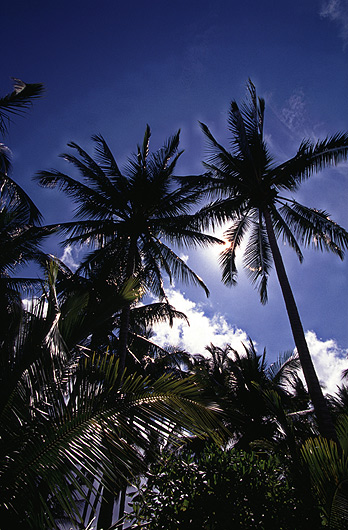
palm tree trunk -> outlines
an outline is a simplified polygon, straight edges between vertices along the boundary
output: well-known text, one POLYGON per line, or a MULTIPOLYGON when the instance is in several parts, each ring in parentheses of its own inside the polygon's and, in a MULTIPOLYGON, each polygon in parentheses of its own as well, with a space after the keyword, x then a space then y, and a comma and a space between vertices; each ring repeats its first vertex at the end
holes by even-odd
POLYGON ((119 333, 118 353, 119 351, 119 372, 121 378, 125 368, 127 350, 128 338, 130 317, 131 305, 130 303, 126 303, 128 304, 122 309, 119 333))
MULTIPOLYGON (((118 347, 119 365, 119 374, 118 381, 121 382, 126 363, 127 349, 131 308, 131 303, 127 303, 122 310, 120 322, 118 347)), ((113 511, 115 498, 112 492, 106 489, 105 489, 103 494, 101 507, 98 519, 98 528, 108 529, 112 525, 113 521, 113 511)), ((131 239, 127 258, 126 271, 126 279, 131 278, 134 273, 135 266, 136 246, 136 239, 131 239)))
POLYGON ((274 232, 270 214, 267 208, 262 211, 265 219, 267 233, 275 267, 285 303, 295 344, 297 349, 302 368, 317 419, 319 430, 321 435, 338 443, 338 441, 333 422, 320 386, 319 382, 310 354, 299 314, 293 294, 285 269, 284 265, 274 232))
MULTIPOLYGON (((131 303, 127 303, 123 309, 121 315, 120 327, 119 332, 119 343, 118 347, 119 359, 119 373, 121 377, 124 371, 126 362, 129 328, 131 307, 131 303)), ((126 279, 131 278, 134 273, 135 266, 136 244, 137 244, 136 239, 132 239, 130 243, 127 260, 126 271, 126 279)))

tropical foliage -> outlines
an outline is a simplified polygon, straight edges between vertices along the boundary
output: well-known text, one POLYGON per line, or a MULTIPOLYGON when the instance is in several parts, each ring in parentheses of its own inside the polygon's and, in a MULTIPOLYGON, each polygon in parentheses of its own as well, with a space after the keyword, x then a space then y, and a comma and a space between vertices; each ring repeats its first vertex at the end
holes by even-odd
MULTIPOLYGON (((76 215, 74 220, 45 228, 38 208, 10 176, 11 164, 9 148, 0 146, 0 407, 0 529, 41 530, 122 528, 177 529, 190 527, 202 529, 347 528, 348 514, 348 455, 347 387, 343 385, 334 396, 323 397, 304 338, 303 329, 278 246, 278 239, 286 241, 302 261, 301 245, 332 251, 342 259, 348 244, 348 233, 330 219, 326 212, 301 205, 290 196, 310 174, 348 158, 348 134, 337 134, 316 143, 304 140, 294 158, 277 165, 263 138, 264 101, 257 97, 254 85, 248 82, 248 101, 241 107, 233 100, 227 124, 232 135, 230 152, 219 144, 205 124, 201 124, 211 150, 204 176, 179 177, 174 174, 180 157, 178 132, 157 151, 150 152, 150 129, 147 125, 143 141, 122 172, 102 135, 94 136, 95 152, 93 157, 75 143, 68 144, 72 152, 63 155, 78 178, 55 170, 42 171, 36 176, 42 186, 60 189, 75 201, 76 215), (267 300, 267 281, 273 262, 281 285, 298 353, 283 354, 272 365, 267 362, 265 350, 260 354, 251 340, 238 351, 227 344, 220 348, 211 343, 201 355, 194 355, 175 345, 157 345, 153 339, 153 324, 188 318, 168 303, 163 279, 188 281, 209 291, 204 282, 177 253, 179 248, 211 245, 222 241, 203 230, 231 221, 232 225, 225 234, 230 244, 221 255, 224 284, 235 285, 237 276, 236 256, 244 238, 249 234, 244 257, 245 267, 264 304, 267 300), (84 248, 78 269, 73 271, 60 260, 41 251, 40 243, 55 230, 64 235, 66 244, 84 248), (18 267, 34 261, 40 264, 43 279, 18 278, 18 267), (138 487, 130 516, 124 513, 130 485, 138 487), (118 502, 118 524, 113 513, 115 498, 118 502), (145 304, 148 292, 155 298, 153 303, 145 304), (300 375, 301 366, 307 382, 308 392, 300 375)), ((14 92, 0 99, 0 134, 4 137, 13 115, 22 114, 41 93, 44 87, 15 80, 14 92)))
POLYGON ((90 502, 90 495, 99 496, 107 478, 116 491, 123 479, 145 470, 144 451, 149 454, 153 437, 176 440, 177 436, 187 433, 205 436, 209 429, 212 434, 217 425, 213 412, 214 408, 205 404, 194 378, 178 379, 165 375, 155 380, 134 373, 124 377, 120 384, 118 359, 110 353, 84 355, 76 347, 69 351, 61 331, 69 329, 68 319, 75 321, 74 312, 62 313, 57 303, 54 281, 56 265, 51 263, 47 293, 39 300, 32 300, 31 309, 23 312, 14 344, 2 349, 1 394, 1 438, 0 449, 1 527, 5 528, 16 521, 16 528, 56 528, 61 514, 82 525, 81 502, 90 502))
MULTIPOLYGON (((1 248, 0 263, 0 290, 2 294, 0 298, 0 312, 2 323, 0 334, 0 343, 7 340, 6 335, 13 324, 13 314, 20 311, 20 289, 28 289, 36 283, 34 279, 13 278, 13 274, 18 272, 19 267, 26 264, 31 260, 40 260, 43 256, 40 245, 43 239, 48 236, 51 230, 39 226, 42 219, 40 212, 28 195, 11 177, 12 166, 11 161, 11 152, 5 144, 0 143, 0 244, 1 248)), ((0 98, 0 136, 3 140, 13 116, 22 114, 31 106, 32 102, 42 94, 44 87, 40 84, 26 84, 15 78, 13 92, 0 98)))
POLYGON ((303 425, 303 421, 297 421, 296 415, 286 416, 296 411, 308 409, 309 397, 298 374, 300 366, 298 356, 289 353, 279 356, 278 360, 268 366, 265 349, 262 355, 257 353, 254 345, 251 340, 248 346, 243 344, 244 348, 244 354, 240 353, 229 345, 222 348, 217 347, 212 344, 206 348, 207 353, 203 356, 195 356, 194 370, 200 379, 207 393, 219 401, 220 405, 224 411, 224 422, 234 437, 234 446, 249 451, 257 442, 266 441, 273 443, 284 450, 289 451, 288 443, 293 440, 289 431, 296 431, 297 440, 304 439, 314 433, 311 422, 307 414, 306 430, 303 425))
POLYGON ((179 530, 189 528, 200 530, 250 529, 267 530, 272 528, 285 529, 306 529, 313 526, 313 514, 309 514, 306 499, 297 497, 288 472, 278 457, 240 451, 234 449, 222 450, 214 446, 210 446, 198 456, 187 451, 179 454, 166 455, 159 464, 153 464, 146 488, 142 487, 134 500, 134 513, 136 520, 132 528, 140 528, 143 521, 150 521, 147 527, 151 530, 179 530))

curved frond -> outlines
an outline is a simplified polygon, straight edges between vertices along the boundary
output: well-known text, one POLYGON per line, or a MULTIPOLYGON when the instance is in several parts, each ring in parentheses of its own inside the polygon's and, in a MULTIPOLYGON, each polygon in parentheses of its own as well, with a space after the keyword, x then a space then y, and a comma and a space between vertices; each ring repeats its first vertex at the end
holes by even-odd
POLYGON ((175 168, 177 162, 181 155, 182 155, 183 151, 178 151, 180 135, 180 130, 168 139, 165 143, 163 147, 156 152, 152 153, 148 161, 148 172, 154 180, 158 175, 165 179, 172 175, 175 168))
POLYGON ((172 328, 175 319, 179 319, 184 320, 187 324, 189 323, 186 315, 182 312, 177 310, 170 304, 166 302, 162 303, 158 302, 136 307, 132 309, 131 314, 131 318, 132 322, 152 327, 155 324, 167 321, 172 328))
POLYGON ((208 434, 215 436, 214 432, 218 424, 216 417, 217 407, 204 401, 200 390, 193 378, 177 379, 170 376, 164 376, 154 381, 134 374, 125 378, 120 389, 116 383, 118 379, 118 362, 107 354, 102 356, 94 356, 81 361, 75 373, 73 387, 68 400, 64 399, 59 388, 52 387, 47 389, 46 398, 49 406, 39 402, 35 404, 35 421, 21 432, 1 469, 0 484, 2 491, 1 505, 14 514, 20 508, 29 521, 37 515, 31 510, 34 499, 29 492, 37 496, 38 491, 46 491, 49 495, 40 496, 39 510, 52 525, 53 515, 49 500, 52 494, 66 514, 74 519, 79 518, 72 487, 84 498, 83 485, 95 492, 95 486, 90 478, 111 481, 117 484, 145 468, 145 464, 141 449, 150 448, 151 434, 162 437, 170 437, 173 442, 183 438, 172 429, 174 424, 185 434, 204 436, 208 434))
POLYGON ((185 283, 191 283, 199 286, 203 288, 207 296, 209 296, 209 290, 203 281, 177 254, 161 241, 153 239, 152 247, 155 255, 159 261, 160 265, 166 270, 166 272, 176 278, 185 283))
POLYGON ((69 153, 62 154, 61 157, 68 162, 72 164, 77 168, 84 179, 91 189, 96 191, 97 193, 110 202, 114 199, 115 196, 118 197, 115 187, 108 177, 94 160, 83 150, 76 144, 70 143, 67 145, 77 150, 82 160, 75 156, 69 153))
POLYGON ((149 146, 151 134, 151 131, 149 125, 147 124, 144 135, 142 147, 138 146, 138 156, 137 154, 139 166, 143 169, 147 168, 146 167, 146 162, 149 152, 149 146))
POLYGON ((295 376, 296 378, 297 371, 301 369, 301 364, 298 355, 293 353, 294 352, 290 351, 279 356, 277 360, 268 367, 267 371, 267 375, 272 381, 274 383, 283 387, 291 386, 295 376))
POLYGON ((344 528, 346 521, 339 518, 337 512, 340 511, 341 502, 340 495, 344 495, 344 504, 346 508, 348 497, 348 492, 347 488, 348 476, 348 459, 345 453, 340 455, 336 444, 330 440, 321 437, 308 439, 301 448, 301 455, 309 469, 312 483, 318 497, 319 502, 324 510, 325 515, 329 521, 335 519, 339 524, 333 528, 344 528))
POLYGON ((344 251, 348 248, 348 232, 336 223, 330 219, 328 213, 322 210, 318 210, 304 206, 293 200, 288 204, 284 204, 280 209, 288 225, 300 239, 302 244, 306 246, 312 245, 314 249, 331 251, 336 254, 342 259, 344 255, 344 251))
POLYGON ((77 210, 77 215, 80 217, 84 217, 91 213, 95 215, 99 218, 110 218, 111 212, 110 213, 111 203, 109 198, 102 195, 91 188, 67 175, 55 170, 38 172, 34 178, 38 181, 41 186, 49 188, 57 188, 63 191, 69 196, 75 199, 77 203, 81 205, 77 210))
POLYGON ((301 144, 297 154, 289 160, 270 171, 271 183, 279 189, 296 190, 301 182, 315 173, 327 167, 338 164, 339 162, 347 160, 348 156, 348 133, 339 133, 315 143, 309 140, 304 140, 301 144))
POLYGON ((23 114, 31 105, 34 100, 42 95, 44 88, 41 83, 31 84, 27 84, 20 80, 13 78, 14 84, 14 90, 9 94, 0 98, 0 134, 4 134, 7 130, 11 115, 23 114))
POLYGON ((292 249, 294 249, 299 259, 301 264, 303 260, 303 255, 299 245, 293 233, 288 224, 284 220, 280 213, 276 208, 272 208, 271 213, 273 221, 274 230, 277 237, 281 235, 283 236, 283 241, 289 244, 292 249))
POLYGON ((225 199, 219 199, 205 206, 193 215, 193 220, 204 230, 211 228, 214 230, 216 227, 220 227, 231 221, 238 221, 239 218, 248 214, 250 208, 245 198, 241 196, 233 197, 225 199))
MULTIPOLYGON (((9 176, 6 171, 0 171, 1 204, 21 212, 22 216, 25 216, 25 223, 30 224, 41 224, 43 217, 39 210, 31 199, 23 189, 11 178, 9 176)), ((0 162, 5 164, 7 171, 9 168, 9 161, 6 160, 6 152, 2 150, 0 144, 0 162)))
MULTIPOLYGON (((95 149, 100 166, 105 174, 110 177, 122 177, 122 176, 116 161, 108 145, 102 135, 93 135, 91 139, 95 141, 96 145, 95 149)), ((115 183, 115 180, 112 181, 115 183)))
POLYGON ((30 261, 40 259, 42 255, 40 248, 41 242, 55 230, 51 227, 33 226, 26 224, 26 212, 21 209, 11 209, 3 208, 0 212, 0 244, 2 250, 0 256, 0 274, 6 274, 13 273, 17 267, 30 261), (22 223, 24 216, 24 223, 22 223))
POLYGON ((248 243, 244 252, 244 264, 247 273, 252 282, 257 284, 257 286, 260 296, 261 303, 265 304, 267 301, 267 282, 272 262, 271 252, 266 231, 262 224, 261 217, 258 223, 254 221, 248 243))
POLYGON ((222 280, 225 285, 236 285, 237 269, 235 261, 236 259, 236 252, 240 246, 244 236, 250 225, 250 220, 248 215, 244 215, 227 230, 224 235, 230 244, 220 255, 219 259, 219 263, 222 269, 222 280))

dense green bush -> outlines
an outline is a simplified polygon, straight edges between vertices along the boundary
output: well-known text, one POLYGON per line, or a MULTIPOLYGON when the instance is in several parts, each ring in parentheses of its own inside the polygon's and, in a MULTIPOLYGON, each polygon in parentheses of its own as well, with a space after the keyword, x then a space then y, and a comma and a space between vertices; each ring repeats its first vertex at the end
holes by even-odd
MULTIPOLYGON (((154 465, 151 469, 146 486, 142 488, 134 499, 134 509, 137 523, 148 520, 150 530, 182 530, 186 529, 213 530, 235 529, 252 530, 287 530, 317 528, 304 499, 299 499, 287 476, 286 470, 276 456, 261 456, 257 454, 233 450, 224 451, 216 447, 208 447, 198 458, 189 453, 168 455, 158 464, 154 465)), ((315 516, 315 523, 319 522, 315 516)))

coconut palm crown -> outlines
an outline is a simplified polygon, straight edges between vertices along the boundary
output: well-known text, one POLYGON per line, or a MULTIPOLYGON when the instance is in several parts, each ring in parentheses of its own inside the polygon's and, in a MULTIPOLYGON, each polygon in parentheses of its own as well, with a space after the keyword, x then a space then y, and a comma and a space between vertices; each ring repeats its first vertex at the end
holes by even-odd
MULTIPOLYGON (((202 286, 208 295, 208 290, 201 278, 171 249, 171 244, 182 246, 204 246, 221 241, 212 236, 206 235, 196 228, 196 224, 188 214, 191 205, 196 203, 199 197, 197 192, 179 185, 173 173, 182 151, 178 151, 179 141, 179 132, 170 138, 160 150, 149 153, 150 129, 147 125, 142 145, 129 160, 124 172, 120 170, 110 149, 102 136, 92 136, 96 146, 96 160, 74 143, 67 144, 77 152, 77 156, 66 154, 62 156, 80 171, 84 183, 56 170, 40 172, 37 177, 41 185, 48 187, 59 187, 77 202, 76 220, 60 225, 60 229, 69 234, 66 244, 85 243, 94 244, 94 249, 84 260, 80 269, 88 275, 93 268, 99 267, 107 282, 123 283, 130 277, 137 278, 146 289, 162 299, 166 298, 163 283, 163 270, 171 282, 174 278, 202 286)), ((119 334, 120 368, 125 362, 130 313, 129 307, 123 312, 119 334)))
POLYGON ((204 228, 233 221, 225 235, 230 244, 220 256, 223 282, 227 285, 235 285, 237 279, 236 254, 244 238, 249 236, 244 253, 244 266, 252 282, 257 285, 262 303, 267 303, 267 282, 273 262, 280 283, 297 349, 322 434, 327 437, 335 439, 334 428, 327 414, 325 403, 307 346, 300 318, 285 270, 277 241, 280 237, 295 251, 300 261, 304 260, 300 247, 313 245, 315 249, 331 251, 342 259, 348 244, 348 232, 334 222, 325 211, 307 207, 287 195, 296 191, 302 182, 318 171, 348 159, 348 133, 339 133, 315 143, 308 140, 302 142, 295 156, 280 165, 276 164, 264 140, 263 134, 265 101, 257 96, 255 87, 250 79, 247 86, 248 99, 240 108, 236 101, 232 101, 228 117, 228 128, 231 134, 231 151, 227 150, 217 142, 207 126, 201 123, 202 130, 208 141, 209 153, 208 160, 205 164, 206 172, 203 176, 191 179, 191 185, 199 187, 212 202, 199 211, 196 216, 204 228))

